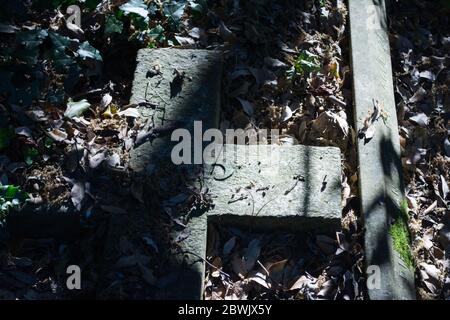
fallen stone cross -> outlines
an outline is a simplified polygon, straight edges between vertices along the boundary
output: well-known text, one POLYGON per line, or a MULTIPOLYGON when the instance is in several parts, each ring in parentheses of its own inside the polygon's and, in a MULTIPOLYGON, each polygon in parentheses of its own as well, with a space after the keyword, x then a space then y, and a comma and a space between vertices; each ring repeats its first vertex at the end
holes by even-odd
MULTIPOLYGON (((191 218, 187 226, 187 237, 180 242, 179 254, 175 259, 181 267, 178 281, 171 288, 166 288, 160 296, 166 299, 201 299, 203 295, 203 283, 205 270, 207 227, 209 222, 264 230, 271 232, 281 229, 299 232, 310 230, 324 230, 335 231, 340 228, 341 216, 341 168, 340 149, 333 147, 258 145, 225 145, 213 163, 205 164, 203 183, 208 189, 213 201, 213 207, 203 215, 191 218)), ((219 53, 205 50, 145 49, 139 52, 132 98, 132 103, 149 102, 165 108, 143 107, 142 118, 156 128, 165 126, 167 122, 192 130, 194 121, 202 121, 204 130, 218 126, 217 120, 220 105, 221 59, 219 53)), ((131 166, 136 172, 143 172, 159 160, 167 161, 173 143, 170 139, 170 133, 176 126, 170 128, 168 134, 159 136, 140 145, 132 151, 131 166)))

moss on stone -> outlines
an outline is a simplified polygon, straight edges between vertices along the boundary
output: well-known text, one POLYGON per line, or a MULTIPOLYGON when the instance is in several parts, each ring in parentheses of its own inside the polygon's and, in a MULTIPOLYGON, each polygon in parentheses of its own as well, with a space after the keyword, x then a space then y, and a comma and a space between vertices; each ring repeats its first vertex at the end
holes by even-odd
POLYGON ((408 222, 409 218, 407 201, 405 198, 400 205, 400 214, 390 228, 390 234, 393 240, 393 244, 395 249, 399 254, 401 258, 405 263, 407 267, 413 270, 415 265, 410 246, 411 240, 408 226, 408 222))

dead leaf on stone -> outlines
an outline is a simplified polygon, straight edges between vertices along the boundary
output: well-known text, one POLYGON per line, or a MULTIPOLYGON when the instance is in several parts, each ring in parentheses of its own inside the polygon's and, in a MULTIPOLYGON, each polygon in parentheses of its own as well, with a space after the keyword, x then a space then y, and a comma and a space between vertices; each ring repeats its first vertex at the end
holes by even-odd
POLYGON ((18 135, 24 136, 28 138, 33 139, 33 135, 31 129, 27 127, 19 127, 15 128, 15 133, 18 135))
POLYGON ((423 270, 420 271, 421 276, 424 283, 428 289, 431 293, 436 294, 439 287, 441 272, 436 266, 423 262, 419 264, 421 265, 420 266, 423 270))
POLYGON ((378 101, 374 101, 373 104, 373 110, 369 116, 365 119, 363 123, 363 127, 359 130, 359 136, 367 141, 373 138, 376 129, 374 123, 378 120, 381 115, 381 112, 380 107, 378 101))
POLYGON ((228 289, 226 293, 225 300, 243 300, 247 299, 248 296, 246 288, 247 287, 244 281, 235 281, 228 289))
POLYGON ((317 295, 320 298, 331 298, 331 294, 332 294, 335 287, 334 283, 332 279, 331 279, 329 280, 328 280, 324 283, 323 284, 320 290, 317 295))
POLYGON ((288 261, 288 259, 284 259, 274 263, 270 263, 270 264, 266 266, 267 271, 269 272, 270 280, 273 286, 279 286, 286 277, 285 278, 285 273, 288 261))
POLYGON ((77 25, 76 24, 67 22, 66 25, 68 30, 70 30, 75 36, 80 37, 84 35, 84 31, 77 25))
POLYGON ((318 141, 326 139, 328 141, 332 141, 336 143, 342 150, 346 150, 349 136, 349 127, 346 118, 344 118, 342 113, 337 114, 330 111, 325 111, 320 114, 318 118, 312 121, 311 130, 309 137, 311 139, 318 141))
POLYGON ((311 281, 307 276, 303 275, 301 277, 297 279, 294 283, 289 289, 290 290, 300 290, 307 286, 311 281))
POLYGON ((31 119, 36 122, 39 122, 48 121, 48 119, 44 111, 40 109, 36 108, 28 111, 25 111, 26 115, 31 119))
POLYGON ((140 116, 139 111, 137 108, 128 108, 126 109, 119 112, 118 111, 118 115, 128 117, 136 118, 140 116))
POLYGON ((436 199, 432 204, 423 211, 423 215, 425 215, 431 212, 436 208, 438 203, 436 199))
POLYGON ((201 39, 201 38, 206 36, 206 34, 204 30, 200 28, 196 27, 194 27, 188 31, 188 35, 193 38, 196 39, 201 39))

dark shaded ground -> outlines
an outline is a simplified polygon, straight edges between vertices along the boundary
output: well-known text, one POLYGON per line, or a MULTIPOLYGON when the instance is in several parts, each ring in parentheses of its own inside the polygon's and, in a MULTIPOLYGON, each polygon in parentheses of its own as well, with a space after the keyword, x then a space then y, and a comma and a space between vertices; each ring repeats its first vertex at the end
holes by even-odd
POLYGON ((391 5, 390 26, 395 90, 402 149, 402 159, 405 176, 410 218, 409 224, 412 237, 419 296, 424 299, 448 299, 450 290, 449 265, 449 221, 448 183, 450 176, 449 120, 450 104, 449 86, 450 82, 449 64, 450 60, 450 1, 397 1, 391 5))

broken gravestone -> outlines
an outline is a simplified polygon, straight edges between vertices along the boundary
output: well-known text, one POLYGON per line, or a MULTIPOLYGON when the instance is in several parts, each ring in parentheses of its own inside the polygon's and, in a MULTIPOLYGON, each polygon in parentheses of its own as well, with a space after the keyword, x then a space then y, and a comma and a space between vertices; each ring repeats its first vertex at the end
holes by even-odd
POLYGON ((335 147, 317 147, 297 145, 291 146, 265 145, 223 145, 224 156, 219 158, 215 164, 205 166, 205 177, 204 184, 208 189, 215 206, 204 215, 193 218, 189 224, 188 236, 181 244, 181 254, 188 268, 175 298, 201 299, 203 295, 203 284, 205 268, 207 233, 208 222, 270 232, 277 230, 286 230, 296 232, 302 232, 310 230, 331 231, 339 231, 341 224, 341 182, 340 149, 335 147))
POLYGON ((171 134, 174 129, 185 128, 192 132, 194 121, 201 121, 204 130, 218 126, 220 101, 222 66, 222 54, 214 51, 164 48, 165 49, 143 49, 138 52, 137 63, 130 102, 140 105, 141 118, 149 129, 149 139, 145 140, 131 151, 130 167, 137 172, 144 172, 148 165, 157 163, 159 159, 167 159, 174 144, 171 140, 171 134))
MULTIPOLYGON (((294 231, 302 231, 314 229, 335 230, 340 229, 341 207, 341 183, 340 150, 333 147, 311 147, 298 145, 286 147, 274 145, 224 145, 214 162, 204 165, 202 184, 208 188, 214 205, 208 212, 190 219, 185 230, 186 237, 179 241, 179 251, 172 259, 178 275, 176 280, 158 289, 158 296, 163 299, 202 299, 205 266, 207 225, 211 221, 219 223, 272 231, 279 228, 294 231)), ((199 50, 161 49, 144 49, 139 51, 131 102, 140 105, 141 120, 147 123, 150 135, 132 150, 130 165, 135 172, 142 173, 148 172, 161 161, 170 161, 170 154, 175 143, 170 140, 173 130, 183 128, 193 131, 195 121, 202 121, 202 132, 210 128, 217 128, 220 103, 220 89, 222 66, 222 58, 218 52, 199 50)))

